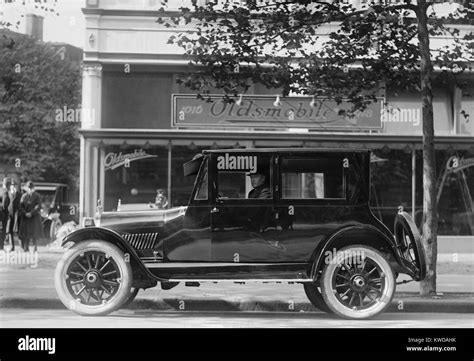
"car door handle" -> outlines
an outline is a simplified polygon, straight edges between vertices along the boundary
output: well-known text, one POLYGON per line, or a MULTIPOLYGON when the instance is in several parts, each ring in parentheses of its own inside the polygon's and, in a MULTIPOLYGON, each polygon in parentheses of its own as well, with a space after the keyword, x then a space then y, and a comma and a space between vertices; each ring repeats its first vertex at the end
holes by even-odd
POLYGON ((215 207, 212 209, 211 209, 210 213, 219 213, 219 209, 215 207))

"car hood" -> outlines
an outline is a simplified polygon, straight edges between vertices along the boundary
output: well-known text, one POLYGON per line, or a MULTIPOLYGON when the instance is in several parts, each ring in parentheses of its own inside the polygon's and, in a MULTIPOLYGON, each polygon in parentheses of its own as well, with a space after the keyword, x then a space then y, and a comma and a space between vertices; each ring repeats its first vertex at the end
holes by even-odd
POLYGON ((147 210, 122 211, 110 212, 103 212, 96 220, 96 225, 113 230, 119 233, 133 233, 140 232, 145 233, 158 231, 159 228, 163 229, 164 224, 172 221, 183 216, 187 207, 183 206, 162 210, 157 210, 153 209, 147 210))

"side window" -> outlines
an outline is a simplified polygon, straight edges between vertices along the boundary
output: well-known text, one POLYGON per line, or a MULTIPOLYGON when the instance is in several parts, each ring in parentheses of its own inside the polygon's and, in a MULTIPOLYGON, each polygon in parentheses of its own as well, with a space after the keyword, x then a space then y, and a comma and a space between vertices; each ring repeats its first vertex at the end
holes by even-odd
POLYGON ((340 199, 345 198, 343 168, 343 163, 341 158, 283 158, 281 164, 281 175, 282 179, 281 190, 281 197, 284 199, 340 199))
POLYGON ((195 196, 195 200, 207 200, 208 198, 208 163, 206 159, 204 166, 203 164, 203 174, 200 178, 200 182, 198 186, 198 189, 195 196))
POLYGON ((272 197, 271 186, 271 174, 270 170, 271 162, 271 156, 267 154, 237 153, 226 153, 216 157, 217 177, 217 196, 219 200, 232 199, 269 199, 272 197))

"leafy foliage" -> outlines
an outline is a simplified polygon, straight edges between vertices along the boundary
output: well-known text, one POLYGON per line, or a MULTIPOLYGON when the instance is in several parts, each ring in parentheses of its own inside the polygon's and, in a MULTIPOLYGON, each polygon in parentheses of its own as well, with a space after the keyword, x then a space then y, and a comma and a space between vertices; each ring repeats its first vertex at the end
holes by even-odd
MULTIPOLYGON (((34 13, 43 16, 47 16, 51 14, 59 15, 56 9, 57 4, 57 0, 30 0, 26 2, 23 0, 2 0, 3 5, 6 10, 7 6, 13 7, 18 10, 20 8, 22 13, 34 13)), ((9 29, 14 29, 18 30, 21 20, 18 18, 14 20, 7 20, 0 18, 0 28, 9 29)), ((20 14, 20 18, 24 18, 24 14, 20 14)))
MULTIPOLYGON (((354 110, 361 110, 376 98, 384 88, 420 92, 420 52, 417 41, 418 29, 415 15, 421 8, 407 0, 393 4, 369 3, 365 9, 358 10, 340 0, 332 1, 293 0, 273 2, 251 0, 234 5, 233 1, 224 0, 200 6, 193 0, 193 8, 181 8, 178 16, 166 16, 167 0, 160 10, 163 14, 157 21, 168 27, 176 29, 177 33, 168 42, 182 47, 191 60, 193 72, 181 77, 180 82, 202 96, 208 95, 213 88, 221 89, 230 98, 248 90, 252 83, 260 83, 271 89, 276 89, 284 95, 295 94, 322 96, 341 102, 343 98, 348 98, 354 105, 354 110), (191 25, 197 32, 187 31, 191 25)), ((464 7, 442 18, 433 9, 429 17, 429 30, 431 35, 444 35, 451 39, 450 44, 432 52, 432 63, 442 70, 434 81, 459 82, 459 77, 468 67, 473 55, 472 42, 467 41, 472 34, 462 34, 447 23, 465 19, 470 13, 470 8, 464 7)))
POLYGON ((1 31, 0 43, 0 161, 13 165, 18 165, 23 178, 45 181, 63 182, 73 184, 77 183, 79 164, 79 153, 78 123, 57 122, 56 117, 57 112, 65 107, 76 110, 80 102, 80 69, 78 65, 62 59, 48 44, 39 43, 35 39, 7 31, 1 31))

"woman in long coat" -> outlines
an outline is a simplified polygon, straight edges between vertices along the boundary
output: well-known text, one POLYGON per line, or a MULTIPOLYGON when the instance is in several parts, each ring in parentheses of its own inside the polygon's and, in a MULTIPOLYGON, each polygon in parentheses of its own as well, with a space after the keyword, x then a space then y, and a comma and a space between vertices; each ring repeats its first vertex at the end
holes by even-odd
MULTIPOLYGON (((15 235, 17 235, 19 230, 19 216, 18 216, 20 205, 21 198, 21 194, 16 186, 16 183, 13 179, 9 190, 7 194, 8 198, 8 203, 7 207, 8 211, 8 220, 6 230, 7 237, 9 237, 11 244, 11 250, 14 251, 15 249, 15 235)), ((22 246, 23 248, 23 241, 22 246)))
POLYGON ((40 213, 41 207, 41 199, 38 193, 34 192, 34 182, 28 181, 25 188, 26 192, 22 197, 20 203, 20 210, 21 220, 20 224, 19 237, 24 243, 24 250, 28 252, 30 241, 33 241, 35 253, 37 250, 37 240, 42 237, 43 232, 42 229, 40 213))

